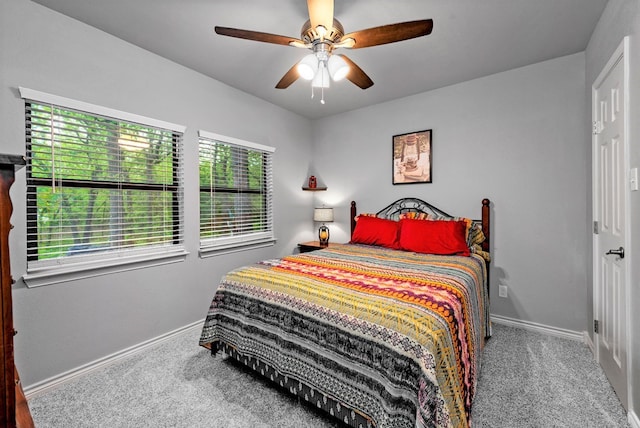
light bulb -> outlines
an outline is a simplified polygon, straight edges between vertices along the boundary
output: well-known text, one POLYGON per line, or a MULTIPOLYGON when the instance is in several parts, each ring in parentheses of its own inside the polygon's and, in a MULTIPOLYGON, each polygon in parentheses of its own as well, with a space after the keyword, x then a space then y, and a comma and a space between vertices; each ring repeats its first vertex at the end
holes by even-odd
POLYGON ((332 55, 328 61, 328 69, 330 74, 334 81, 340 81, 346 77, 350 70, 349 66, 346 62, 341 56, 337 55, 332 55))
POLYGON ((318 35, 321 40, 324 39, 325 36, 327 32, 327 28, 326 27, 322 25, 318 25, 316 28, 316 31, 318 35))
POLYGON ((316 74, 318 67, 318 62, 317 58, 315 54, 307 54, 298 64, 296 68, 301 78, 308 80, 312 80, 316 74))

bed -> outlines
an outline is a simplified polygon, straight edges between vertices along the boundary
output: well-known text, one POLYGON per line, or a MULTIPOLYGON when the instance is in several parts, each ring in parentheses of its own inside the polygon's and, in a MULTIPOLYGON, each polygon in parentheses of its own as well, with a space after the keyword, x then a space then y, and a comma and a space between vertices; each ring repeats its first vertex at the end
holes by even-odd
POLYGON ((214 354, 221 352, 251 368, 283 388, 352 427, 468 427, 479 372, 484 341, 490 334, 488 279, 490 222, 490 201, 482 200, 481 220, 456 218, 418 198, 403 198, 374 213, 358 214, 355 202, 351 203, 351 241, 347 244, 334 244, 322 250, 264 261, 231 271, 222 280, 213 298, 202 331, 200 343, 214 354))

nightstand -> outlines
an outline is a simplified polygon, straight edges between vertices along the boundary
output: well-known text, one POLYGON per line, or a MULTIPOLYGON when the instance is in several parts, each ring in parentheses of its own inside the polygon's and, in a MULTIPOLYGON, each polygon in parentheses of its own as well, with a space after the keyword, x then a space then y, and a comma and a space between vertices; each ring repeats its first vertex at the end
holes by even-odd
POLYGON ((304 253, 318 250, 330 247, 333 244, 329 243, 328 245, 321 245, 319 241, 308 241, 310 242, 299 243, 298 245, 299 251, 300 253, 304 253))

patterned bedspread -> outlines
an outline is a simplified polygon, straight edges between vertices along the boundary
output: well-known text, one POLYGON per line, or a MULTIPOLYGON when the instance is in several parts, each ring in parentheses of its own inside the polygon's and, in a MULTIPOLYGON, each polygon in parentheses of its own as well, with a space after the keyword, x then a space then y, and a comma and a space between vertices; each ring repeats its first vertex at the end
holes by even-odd
POLYGON ((266 261, 232 271, 224 277, 213 299, 203 328, 200 344, 213 350, 222 349, 231 350, 261 364, 272 368, 280 380, 284 379, 289 389, 311 401, 330 398, 346 409, 344 421, 358 427, 350 419, 365 420, 367 425, 381 427, 467 427, 479 372, 481 352, 488 329, 485 262, 481 257, 441 256, 420 254, 359 245, 337 245, 323 250, 266 261))

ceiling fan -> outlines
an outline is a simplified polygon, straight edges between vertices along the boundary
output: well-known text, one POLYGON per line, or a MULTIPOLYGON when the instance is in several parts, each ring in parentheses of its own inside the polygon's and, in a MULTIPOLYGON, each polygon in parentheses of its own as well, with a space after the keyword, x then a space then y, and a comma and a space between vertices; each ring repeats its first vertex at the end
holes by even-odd
MULTIPOLYGON (((220 35, 250 40, 309 49, 313 52, 289 69, 276 85, 276 89, 284 89, 288 87, 300 77, 312 81, 312 87, 328 88, 330 80, 336 81, 346 78, 363 90, 372 86, 374 81, 356 64, 346 56, 341 54, 334 54, 334 50, 338 48, 356 49, 386 44, 423 36, 430 34, 433 27, 432 19, 405 22, 380 26, 345 34, 343 26, 334 16, 334 0, 307 0, 309 18, 302 27, 300 39, 296 38, 261 32, 216 26, 214 31, 220 35)), ((324 105, 324 96, 321 101, 324 105)))

